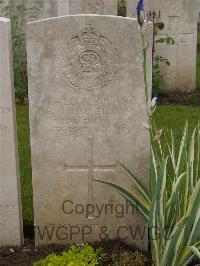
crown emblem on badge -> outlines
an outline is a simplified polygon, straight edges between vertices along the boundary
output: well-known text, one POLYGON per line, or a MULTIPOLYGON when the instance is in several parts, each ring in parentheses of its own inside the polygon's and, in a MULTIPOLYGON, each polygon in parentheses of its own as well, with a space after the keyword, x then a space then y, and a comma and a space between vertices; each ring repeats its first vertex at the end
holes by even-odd
POLYGON ((101 35, 101 34, 94 29, 90 23, 87 28, 83 29, 78 35, 80 42, 81 45, 98 45, 99 43, 99 39, 101 35))

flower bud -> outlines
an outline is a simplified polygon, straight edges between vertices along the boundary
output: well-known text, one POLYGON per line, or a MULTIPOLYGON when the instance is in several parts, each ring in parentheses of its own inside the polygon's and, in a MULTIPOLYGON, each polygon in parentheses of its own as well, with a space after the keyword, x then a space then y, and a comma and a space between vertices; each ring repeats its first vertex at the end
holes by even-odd
POLYGON ((144 7, 144 3, 143 0, 139 0, 136 10, 137 10, 137 17, 138 23, 141 27, 144 23, 145 19, 144 7))
POLYGON ((156 106, 158 98, 156 97, 155 97, 150 101, 148 101, 147 106, 147 112, 149 117, 151 117, 155 110, 156 110, 156 106))

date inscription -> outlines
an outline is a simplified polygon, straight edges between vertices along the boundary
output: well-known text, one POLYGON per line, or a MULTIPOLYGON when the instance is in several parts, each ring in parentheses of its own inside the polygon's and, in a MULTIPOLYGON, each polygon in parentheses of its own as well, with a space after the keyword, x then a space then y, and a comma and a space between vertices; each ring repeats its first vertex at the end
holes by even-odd
POLYGON ((53 130, 61 133, 68 131, 72 134, 88 134, 92 132, 105 132, 114 130, 118 132, 127 131, 127 125, 130 113, 132 113, 134 103, 134 99, 130 97, 119 98, 103 97, 96 97, 90 98, 84 97, 80 99, 75 97, 66 98, 58 99, 53 98, 49 100, 48 105, 47 112, 50 117, 50 120, 53 121, 53 130))

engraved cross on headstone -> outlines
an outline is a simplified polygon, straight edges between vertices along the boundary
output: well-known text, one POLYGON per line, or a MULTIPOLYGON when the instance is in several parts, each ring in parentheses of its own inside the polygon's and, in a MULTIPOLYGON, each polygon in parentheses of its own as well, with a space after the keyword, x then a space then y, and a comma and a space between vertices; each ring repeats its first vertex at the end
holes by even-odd
POLYGON ((88 203, 92 203, 93 201, 93 184, 94 172, 95 170, 110 171, 116 171, 116 165, 95 165, 94 162, 93 153, 94 155, 94 138, 89 138, 87 139, 88 143, 88 163, 87 165, 77 166, 73 166, 65 164, 64 165, 68 172, 69 171, 82 171, 84 170, 88 172, 88 203))

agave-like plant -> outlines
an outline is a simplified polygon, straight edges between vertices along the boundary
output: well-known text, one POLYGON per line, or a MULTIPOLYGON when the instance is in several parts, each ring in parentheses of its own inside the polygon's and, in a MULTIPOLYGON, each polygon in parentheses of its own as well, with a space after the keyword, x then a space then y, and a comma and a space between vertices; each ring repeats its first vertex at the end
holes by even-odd
POLYGON ((113 182, 96 180, 97 181, 111 186, 119 191, 119 193, 133 205, 137 207, 148 223, 150 236, 152 256, 153 261, 156 266, 182 266, 187 265, 196 257, 200 257, 200 171, 199 167, 200 153, 200 128, 199 124, 190 137, 187 123, 184 129, 177 156, 175 150, 175 145, 173 132, 171 132, 170 143, 166 136, 163 142, 167 143, 167 151, 165 151, 163 143, 161 139, 152 140, 151 155, 150 189, 146 188, 142 182, 125 166, 119 162, 118 165, 131 179, 136 190, 131 190, 113 182), (172 165, 172 169, 169 170, 169 165, 172 165))

